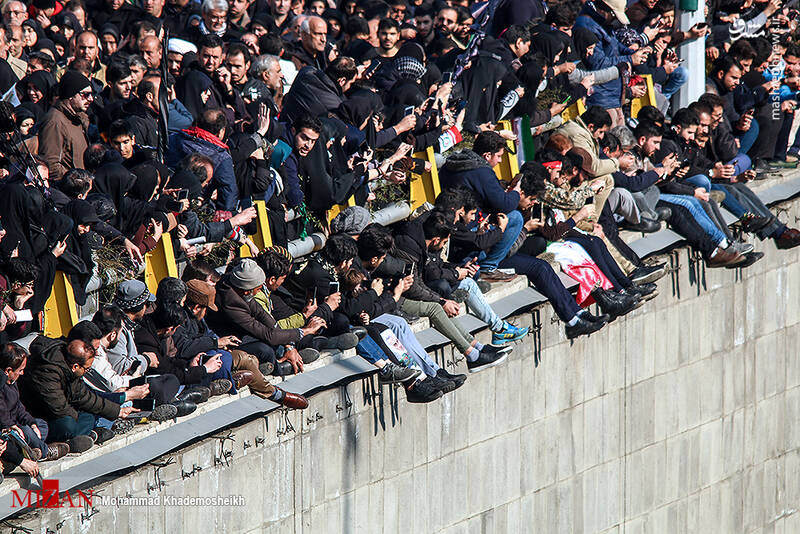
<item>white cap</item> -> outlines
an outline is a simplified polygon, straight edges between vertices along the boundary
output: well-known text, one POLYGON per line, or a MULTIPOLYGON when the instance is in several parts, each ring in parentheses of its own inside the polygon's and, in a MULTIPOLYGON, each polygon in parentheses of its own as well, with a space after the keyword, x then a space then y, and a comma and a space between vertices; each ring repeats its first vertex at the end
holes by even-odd
POLYGON ((181 54, 185 54, 189 52, 197 52, 197 47, 192 43, 188 41, 182 39, 176 38, 170 38, 168 44, 168 52, 173 52, 181 54))

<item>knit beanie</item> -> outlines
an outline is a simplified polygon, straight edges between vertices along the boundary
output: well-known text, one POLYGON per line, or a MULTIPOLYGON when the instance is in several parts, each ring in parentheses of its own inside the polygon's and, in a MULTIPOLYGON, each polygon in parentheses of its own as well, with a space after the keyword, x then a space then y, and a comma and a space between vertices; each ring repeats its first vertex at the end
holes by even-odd
POLYGON ((62 99, 69 99, 76 95, 84 89, 91 86, 91 81, 79 72, 74 70, 67 70, 62 77, 59 86, 59 97, 62 99))

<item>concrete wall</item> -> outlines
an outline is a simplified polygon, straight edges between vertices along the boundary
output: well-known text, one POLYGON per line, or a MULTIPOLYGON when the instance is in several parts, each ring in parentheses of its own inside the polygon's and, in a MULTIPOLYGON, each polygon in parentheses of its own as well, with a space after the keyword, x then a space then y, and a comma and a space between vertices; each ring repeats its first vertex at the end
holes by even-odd
MULTIPOLYGON (((768 255, 747 271, 708 270, 690 261, 686 249, 675 254, 680 270, 659 282, 661 296, 589 338, 569 344, 548 305, 541 309, 541 365, 534 367, 534 336, 526 337, 506 364, 471 376, 462 388, 429 405, 408 405, 395 388, 384 388, 382 396, 373 398, 371 379, 317 394, 306 412, 276 413, 232 429, 233 441, 210 438, 172 454, 175 463, 160 469, 161 490, 154 489, 156 468, 150 465, 94 488, 107 497, 148 496, 245 495, 246 507, 109 506, 95 500, 95 513, 86 520, 87 511, 62 509, 29 514, 8 522, 44 533, 61 523, 59 532, 134 532, 407 533, 549 532, 702 533, 800 533, 800 365, 796 352, 800 330, 800 254, 765 243, 756 246, 768 255), (183 479, 195 465, 203 470, 183 479)), ((519 324, 531 325, 532 313, 517 318, 519 324)))

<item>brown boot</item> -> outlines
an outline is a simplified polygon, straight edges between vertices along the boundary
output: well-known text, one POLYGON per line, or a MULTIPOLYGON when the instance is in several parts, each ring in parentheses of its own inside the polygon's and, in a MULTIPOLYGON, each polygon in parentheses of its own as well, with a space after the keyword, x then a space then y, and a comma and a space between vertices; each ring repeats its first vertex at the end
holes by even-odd
POLYGON ((237 390, 242 388, 248 385, 253 381, 254 377, 253 373, 248 370, 238 370, 232 373, 232 378, 234 379, 235 385, 237 390))
POLYGON ((718 248, 716 253, 713 257, 706 259, 706 266, 710 268, 725 267, 744 262, 747 259, 742 255, 736 252, 730 252, 724 249, 718 248))
POLYGON ((498 269, 495 269, 491 271, 482 271, 480 275, 480 279, 489 282, 507 282, 515 279, 517 275, 515 274, 507 274, 503 272, 498 269))
POLYGON ((793 248, 800 245, 800 231, 793 229, 787 228, 779 237, 774 240, 778 249, 788 249, 793 248))
POLYGON ((307 398, 302 395, 297 394, 289 392, 284 390, 279 390, 283 393, 283 398, 279 401, 275 401, 284 406, 291 409, 303 409, 307 408, 309 404, 307 398))

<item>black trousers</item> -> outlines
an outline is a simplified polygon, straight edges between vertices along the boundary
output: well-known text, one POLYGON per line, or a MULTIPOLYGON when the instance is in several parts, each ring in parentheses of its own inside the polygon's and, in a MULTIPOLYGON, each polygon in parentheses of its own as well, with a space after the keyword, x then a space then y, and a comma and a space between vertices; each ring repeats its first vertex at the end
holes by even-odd
POLYGON ((622 256, 637 267, 642 267, 644 264, 641 259, 619 236, 619 229, 607 202, 605 204, 597 221, 601 226, 606 237, 622 256))
POLYGON ((151 376, 146 377, 147 384, 149 385, 150 391, 149 397, 151 397, 155 400, 155 404, 159 405, 167 403, 173 400, 178 391, 180 384, 178 379, 175 375, 169 374, 163 374, 165 375, 151 376))
POLYGON ((656 207, 669 207, 672 213, 667 222, 674 231, 684 237, 689 242, 691 246, 698 250, 707 258, 715 251, 716 245, 702 228, 695 220, 689 211, 685 207, 675 204, 667 203, 663 201, 659 201, 656 207))
POLYGON ((583 235, 574 235, 579 232, 573 232, 565 239, 580 244, 600 269, 609 279, 617 290, 623 289, 632 285, 631 281, 620 268, 609 252, 607 248, 601 239, 595 236, 583 235))

